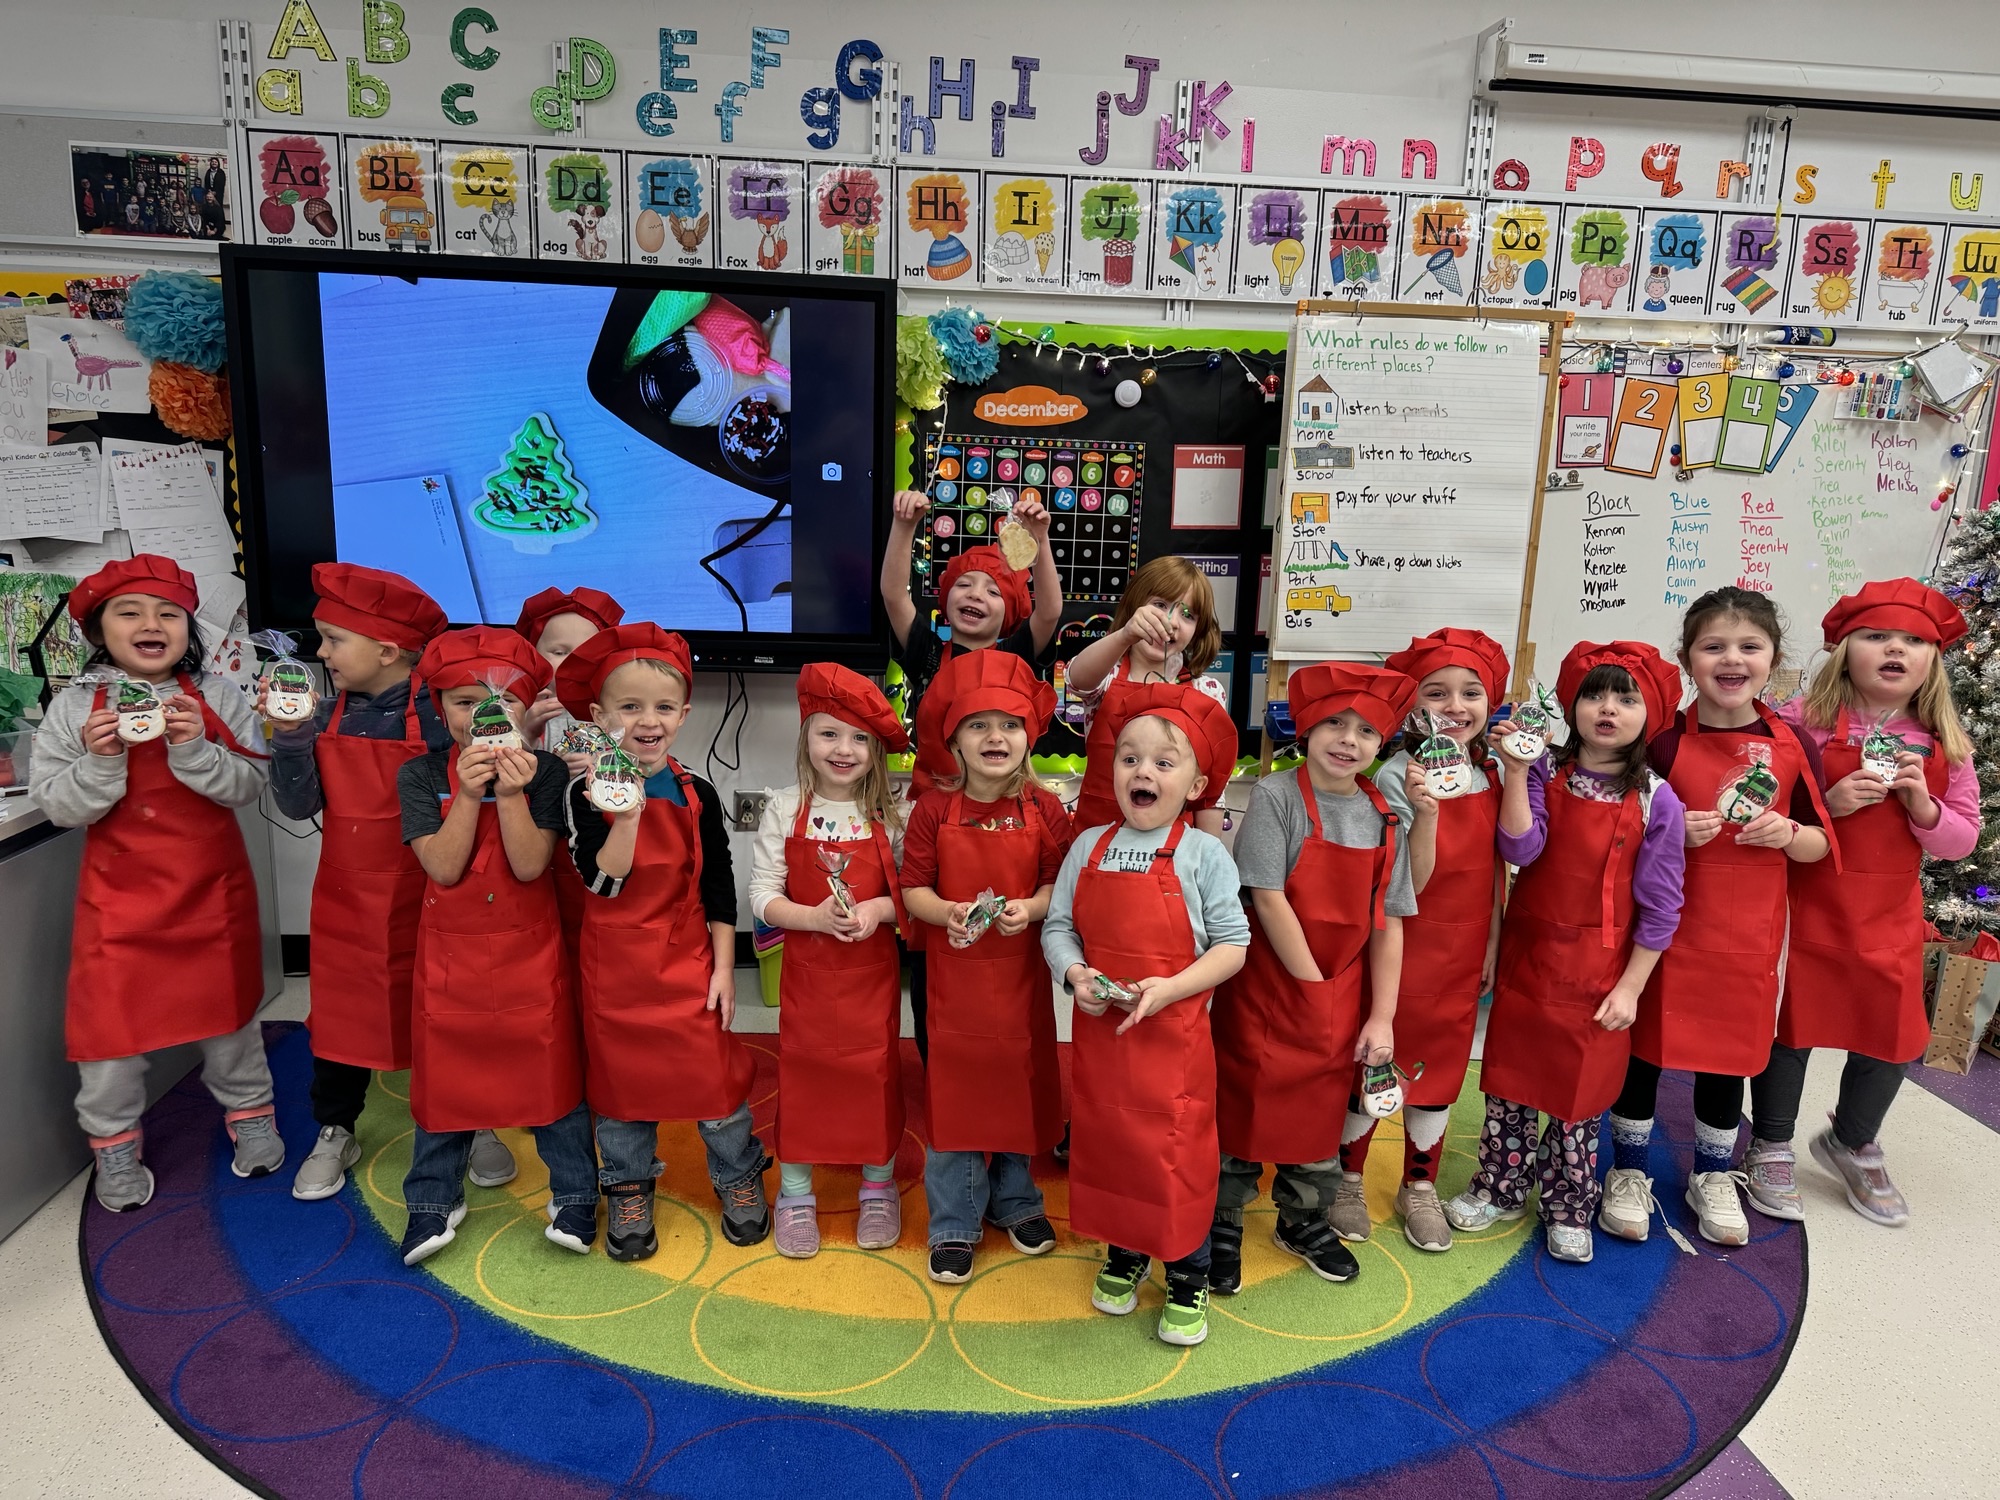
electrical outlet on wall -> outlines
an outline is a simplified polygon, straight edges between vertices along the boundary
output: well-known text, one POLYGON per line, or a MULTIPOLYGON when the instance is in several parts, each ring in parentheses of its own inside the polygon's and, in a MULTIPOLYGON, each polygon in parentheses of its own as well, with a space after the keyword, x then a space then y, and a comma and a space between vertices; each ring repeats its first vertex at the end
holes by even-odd
POLYGON ((743 831, 754 831, 758 825, 769 800, 769 794, 764 792, 748 792, 738 791, 734 797, 731 820, 736 828, 743 831))

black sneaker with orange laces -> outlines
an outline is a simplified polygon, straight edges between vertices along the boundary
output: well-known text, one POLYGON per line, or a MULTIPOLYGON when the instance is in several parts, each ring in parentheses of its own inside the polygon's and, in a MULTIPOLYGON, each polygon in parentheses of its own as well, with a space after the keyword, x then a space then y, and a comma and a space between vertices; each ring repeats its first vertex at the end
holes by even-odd
POLYGON ((652 1182, 617 1184, 604 1190, 607 1206, 606 1250, 611 1260, 624 1262, 649 1258, 657 1252, 658 1244, 653 1212, 654 1187, 652 1182))
POLYGON ((762 1242, 771 1232, 771 1220, 760 1167, 760 1172, 727 1187, 717 1187, 716 1192, 721 1205, 722 1229, 725 1238, 733 1245, 748 1246, 762 1242))

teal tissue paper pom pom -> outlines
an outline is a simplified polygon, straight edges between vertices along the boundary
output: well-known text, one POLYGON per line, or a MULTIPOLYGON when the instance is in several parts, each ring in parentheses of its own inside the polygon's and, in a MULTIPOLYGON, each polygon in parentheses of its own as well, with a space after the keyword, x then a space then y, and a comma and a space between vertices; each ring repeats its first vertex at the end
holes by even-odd
POLYGON ((150 271, 138 278, 128 289, 125 316, 125 333, 148 359, 179 362, 211 374, 220 369, 227 356, 222 291, 218 284, 199 273, 150 271))
POLYGON ((953 306, 932 315, 927 320, 953 379, 958 384, 981 385, 995 373, 999 360, 999 343, 988 320, 973 310, 953 306), (977 331, 983 328, 985 332, 983 339, 977 331))

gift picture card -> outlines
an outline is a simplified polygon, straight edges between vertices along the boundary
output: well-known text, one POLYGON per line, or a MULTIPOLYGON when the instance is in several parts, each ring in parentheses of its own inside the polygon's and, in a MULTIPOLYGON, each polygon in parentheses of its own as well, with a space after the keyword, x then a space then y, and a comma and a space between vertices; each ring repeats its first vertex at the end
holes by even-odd
POLYGON ((1070 183, 1068 284, 1074 289, 1123 294, 1144 294, 1148 289, 1154 183, 1145 179, 1072 177, 1070 183))
POLYGON ((974 284, 978 279, 975 247, 980 243, 979 218, 981 206, 980 173, 955 170, 904 169, 898 171, 898 277, 903 281, 974 284))
POLYGON ((889 220, 889 168, 846 163, 821 163, 812 167, 805 214, 808 257, 806 269, 814 274, 891 277, 895 270, 896 227, 889 220))
POLYGON ((1699 319, 1706 316, 1715 260, 1714 251, 1719 215, 1713 212, 1650 208, 1642 212, 1639 231, 1640 253, 1634 269, 1635 288, 1629 312, 1639 318, 1699 319))
POLYGON ((1323 252, 1316 260, 1316 295, 1341 300, 1394 299, 1404 198, 1399 195, 1370 193, 1340 194, 1328 190, 1320 195, 1323 205, 1320 223, 1323 252))
POLYGON ((1447 305, 1465 305, 1473 301, 1478 258, 1475 247, 1478 228, 1476 200, 1472 208, 1460 199, 1440 198, 1425 200, 1407 200, 1398 283, 1398 300, 1447 305))
POLYGON ((1947 226, 1940 222, 1920 223, 1878 218, 1873 224, 1868 259, 1872 270, 1861 300, 1858 322, 1866 327, 1922 327, 1930 322, 1937 299, 1947 226))
POLYGON ((1317 258, 1320 193, 1310 189, 1244 186, 1238 190, 1234 275, 1230 284, 1234 295, 1267 300, 1284 300, 1310 295, 1317 258))
POLYGON ((655 155, 648 152, 626 151, 627 177, 628 259, 638 265, 707 268, 714 264, 715 231, 714 159, 707 156, 655 155))
POLYGON ((1554 304, 1557 280, 1555 256, 1560 217, 1560 206, 1547 203, 1519 202, 1491 202, 1485 206, 1481 248, 1480 289, 1482 306, 1546 308, 1554 304))
POLYGON ((718 162, 720 215, 717 226, 717 266, 728 270, 799 271, 804 257, 803 230, 800 220, 804 166, 799 161, 723 159, 718 162))
POLYGON ((445 247, 452 253, 526 259, 534 255, 533 215, 528 199, 533 191, 528 147, 441 142, 438 153, 440 213, 445 247))
POLYGON ((995 172, 984 173, 986 199, 984 281, 989 286, 1056 289, 1065 285, 1067 236, 1064 231, 1068 202, 1068 178, 1060 176, 1011 177, 995 172))
MULTIPOLYGON (((1158 294, 1184 298, 1222 296, 1230 293, 1235 190, 1206 183, 1161 183, 1153 231, 1155 241, 1151 261, 1151 288, 1158 294)), ((1268 254, 1284 262, 1295 249, 1305 264, 1297 236, 1289 235, 1268 254)), ((1295 227, 1310 234, 1311 218, 1301 213, 1295 227)))
POLYGON ((1596 315, 1623 314, 1630 308, 1639 246, 1634 209, 1573 205, 1565 210, 1558 253, 1557 305, 1596 315))

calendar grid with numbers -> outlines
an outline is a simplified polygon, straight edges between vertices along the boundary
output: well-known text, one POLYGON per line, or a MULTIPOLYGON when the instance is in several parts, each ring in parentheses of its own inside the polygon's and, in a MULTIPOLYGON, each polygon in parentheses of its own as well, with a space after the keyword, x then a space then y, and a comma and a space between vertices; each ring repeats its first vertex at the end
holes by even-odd
POLYGON ((1067 603, 1116 603, 1141 560, 1139 538, 1145 463, 1144 444, 1097 440, 1050 441, 1035 435, 944 433, 937 440, 931 465, 929 529, 932 581, 961 551, 994 541, 997 530, 1019 500, 1039 501, 1051 514, 1050 545, 1067 603))

